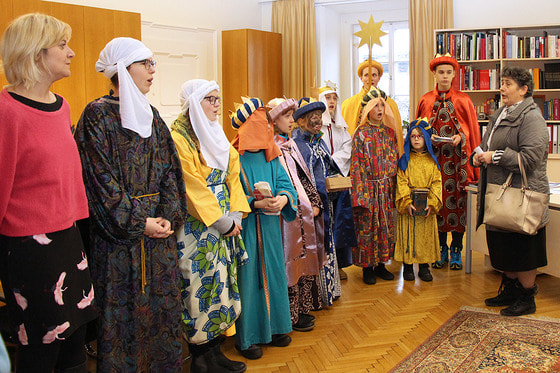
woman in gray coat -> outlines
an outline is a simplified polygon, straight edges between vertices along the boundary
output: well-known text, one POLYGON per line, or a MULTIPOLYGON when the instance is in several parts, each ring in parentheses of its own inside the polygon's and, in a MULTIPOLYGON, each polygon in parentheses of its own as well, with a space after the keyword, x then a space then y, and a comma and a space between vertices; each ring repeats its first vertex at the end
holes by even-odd
MULTIPOLYGON (((477 167, 482 166, 478 189, 478 214, 477 227, 482 223, 484 216, 484 197, 488 183, 503 184, 511 171, 515 174, 512 179, 512 187, 521 187, 521 178, 518 161, 518 153, 525 167, 529 186, 532 190, 549 194, 549 186, 546 172, 549 140, 546 124, 532 97, 534 84, 531 76, 527 70, 517 67, 507 67, 502 70, 500 91, 503 105, 490 119, 487 129, 480 146, 484 152, 472 155, 472 164, 477 167)), ((534 298, 537 292, 537 286, 535 282, 537 268, 547 265, 546 248, 546 235, 545 226, 548 221, 548 208, 544 215, 536 235, 528 235, 500 230, 492 226, 486 225, 487 241, 492 267, 503 272, 502 281, 497 296, 485 300, 486 306, 509 306, 499 312, 506 316, 517 316, 534 313, 536 309, 534 298)), ((519 213, 512 208, 511 214, 519 213)))

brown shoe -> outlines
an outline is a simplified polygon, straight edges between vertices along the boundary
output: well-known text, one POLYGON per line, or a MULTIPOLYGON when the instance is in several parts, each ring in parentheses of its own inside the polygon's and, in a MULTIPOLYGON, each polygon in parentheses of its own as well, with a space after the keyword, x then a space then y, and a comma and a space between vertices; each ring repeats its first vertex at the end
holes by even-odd
POLYGON ((343 269, 340 269, 338 270, 339 274, 340 280, 347 280, 348 277, 346 273, 343 269))

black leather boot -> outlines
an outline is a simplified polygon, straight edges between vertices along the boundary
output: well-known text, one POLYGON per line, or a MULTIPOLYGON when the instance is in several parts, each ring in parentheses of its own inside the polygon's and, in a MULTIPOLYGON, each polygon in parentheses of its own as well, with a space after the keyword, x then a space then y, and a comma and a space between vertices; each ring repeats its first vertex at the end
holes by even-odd
POLYGON ((500 313, 503 316, 520 316, 525 315, 532 314, 536 312, 536 306, 534 298, 538 291, 538 287, 536 283, 530 288, 525 288, 518 282, 518 287, 520 290, 520 294, 517 300, 513 304, 506 308, 501 310, 500 313))
POLYGON ((509 306, 513 304, 518 298, 520 294, 520 290, 518 286, 518 280, 509 278, 504 274, 502 274, 502 279, 501 284, 498 291, 498 295, 491 298, 485 299, 485 304, 490 307, 494 307, 509 306))
POLYGON ((192 356, 192 360, 190 370, 191 373, 230 373, 229 369, 221 366, 218 362, 216 358, 214 350, 213 350, 216 345, 212 341, 201 345, 197 345, 189 344, 189 350, 192 356))
POLYGON ((245 363, 238 361, 231 360, 226 356, 222 352, 219 344, 214 346, 212 350, 214 354, 214 358, 218 365, 222 367, 227 369, 228 372, 235 373, 241 373, 246 371, 247 367, 245 363))

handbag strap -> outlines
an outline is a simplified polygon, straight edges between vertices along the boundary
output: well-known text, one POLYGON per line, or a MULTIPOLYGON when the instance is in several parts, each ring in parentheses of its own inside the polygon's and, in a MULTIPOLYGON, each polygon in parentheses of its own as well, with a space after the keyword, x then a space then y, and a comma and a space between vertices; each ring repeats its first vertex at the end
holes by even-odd
POLYGON ((528 189, 528 184, 525 169, 520 153, 518 152, 517 156, 518 158, 519 167, 522 178, 522 186, 524 189, 528 189))

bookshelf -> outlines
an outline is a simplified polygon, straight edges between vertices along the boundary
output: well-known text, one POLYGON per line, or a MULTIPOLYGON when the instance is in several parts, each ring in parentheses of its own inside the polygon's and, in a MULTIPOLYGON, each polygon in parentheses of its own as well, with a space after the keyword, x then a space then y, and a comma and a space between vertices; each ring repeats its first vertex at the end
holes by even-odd
POLYGON ((487 117, 499 107, 500 99, 500 71, 507 66, 517 66, 529 69, 535 82, 533 97, 540 108, 547 123, 551 140, 549 152, 553 154, 560 154, 560 25, 537 25, 535 26, 501 27, 470 29, 443 29, 435 30, 436 53, 444 54, 449 53, 458 59, 460 69, 453 83, 455 89, 461 90, 469 95, 475 106, 478 115, 482 135, 488 122, 487 117))

